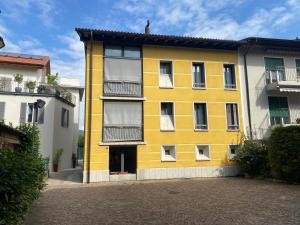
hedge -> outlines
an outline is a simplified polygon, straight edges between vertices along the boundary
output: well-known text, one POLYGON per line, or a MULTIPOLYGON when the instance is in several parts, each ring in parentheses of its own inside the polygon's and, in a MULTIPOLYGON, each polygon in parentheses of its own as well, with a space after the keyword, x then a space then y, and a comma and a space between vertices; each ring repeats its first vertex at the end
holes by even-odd
POLYGON ((22 127, 25 132, 26 136, 22 142, 20 149, 14 151, 10 149, 0 149, 0 224, 11 225, 21 224, 24 217, 34 200, 37 199, 41 191, 45 185, 45 173, 44 164, 38 152, 39 143, 38 136, 38 130, 36 130, 36 140, 33 148, 32 143, 32 128, 29 124, 22 127))
POLYGON ((275 127, 273 130, 268 142, 268 154, 272 173, 275 178, 286 180, 290 182, 300 182, 300 126, 289 126, 287 127, 275 127))

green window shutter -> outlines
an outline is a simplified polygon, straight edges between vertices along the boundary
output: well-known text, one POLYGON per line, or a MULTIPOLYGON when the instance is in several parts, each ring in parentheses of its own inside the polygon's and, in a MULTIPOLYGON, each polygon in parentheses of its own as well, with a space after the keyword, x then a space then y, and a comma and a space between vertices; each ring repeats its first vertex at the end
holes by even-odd
POLYGON ((300 68, 300 59, 296 59, 296 67, 299 68, 300 68))
POLYGON ((269 109, 271 118, 272 117, 289 117, 289 114, 288 101, 286 97, 273 97, 269 96, 268 98, 269 104, 269 109))
POLYGON ((277 68, 279 67, 284 67, 284 62, 282 58, 265 58, 265 65, 266 69, 273 70, 279 69, 277 68))

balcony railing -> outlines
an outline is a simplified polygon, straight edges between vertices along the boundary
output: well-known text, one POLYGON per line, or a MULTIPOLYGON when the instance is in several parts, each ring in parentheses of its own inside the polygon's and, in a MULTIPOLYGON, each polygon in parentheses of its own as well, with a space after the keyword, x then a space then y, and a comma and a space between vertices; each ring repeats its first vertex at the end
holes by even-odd
POLYGON ((136 97, 140 97, 142 93, 141 92, 141 84, 140 82, 124 81, 104 81, 104 95, 107 96, 123 96, 136 97))
POLYGON ((64 88, 58 85, 53 86, 45 83, 39 82, 34 82, 30 89, 29 87, 31 87, 29 85, 25 85, 25 82, 18 84, 15 82, 10 78, 4 77, 0 77, 0 92, 24 93, 37 94, 44 94, 51 95, 62 98, 63 99, 73 104, 76 104, 76 97, 69 92, 64 88))
POLYGON ((277 67, 273 69, 266 69, 265 73, 266 77, 266 83, 269 84, 274 83, 278 83, 282 81, 285 82, 285 81, 296 82, 297 85, 297 82, 300 86, 300 69, 299 67, 291 68, 279 67, 277 67))
POLYGON ((141 126, 121 126, 105 125, 103 128, 103 142, 116 142, 135 141, 142 141, 143 137, 143 127, 141 126))

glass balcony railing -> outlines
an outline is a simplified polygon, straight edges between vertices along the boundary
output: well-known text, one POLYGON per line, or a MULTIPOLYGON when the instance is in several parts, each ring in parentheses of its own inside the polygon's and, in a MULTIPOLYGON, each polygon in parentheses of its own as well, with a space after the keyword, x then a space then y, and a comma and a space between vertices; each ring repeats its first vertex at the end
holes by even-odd
POLYGON ((32 81, 26 82, 26 81, 21 83, 21 84, 16 83, 12 78, 4 77, 0 77, 0 92, 22 93, 25 94, 25 93, 32 94, 44 94, 51 95, 62 98, 63 99, 73 104, 77 103, 76 102, 76 97, 64 88, 58 85, 50 85, 46 83, 32 81))

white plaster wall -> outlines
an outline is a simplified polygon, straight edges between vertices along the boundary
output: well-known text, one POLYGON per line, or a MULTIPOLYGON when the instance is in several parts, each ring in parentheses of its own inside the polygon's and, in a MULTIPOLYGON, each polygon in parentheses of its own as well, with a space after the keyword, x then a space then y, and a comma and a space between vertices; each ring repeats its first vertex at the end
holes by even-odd
MULTIPOLYGON (((296 118, 300 117, 300 93, 293 93, 274 91, 271 92, 266 90, 265 72, 265 68, 264 57, 279 57, 284 59, 284 63, 286 70, 287 75, 291 74, 295 74, 296 66, 295 59, 300 57, 300 55, 293 55, 273 53, 266 53, 261 51, 255 50, 251 50, 247 55, 247 60, 248 78, 250 101, 251 118, 253 131, 256 131, 257 138, 261 138, 263 136, 268 136, 270 126, 269 115, 268 96, 286 96, 288 97, 290 113, 291 117, 291 122, 295 122, 296 118)), ((239 58, 241 79, 242 87, 243 109, 244 122, 245 130, 249 130, 249 124, 247 106, 245 77, 244 68, 244 63, 243 56, 240 52, 239 58)))

